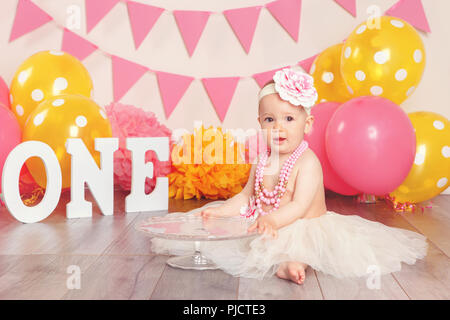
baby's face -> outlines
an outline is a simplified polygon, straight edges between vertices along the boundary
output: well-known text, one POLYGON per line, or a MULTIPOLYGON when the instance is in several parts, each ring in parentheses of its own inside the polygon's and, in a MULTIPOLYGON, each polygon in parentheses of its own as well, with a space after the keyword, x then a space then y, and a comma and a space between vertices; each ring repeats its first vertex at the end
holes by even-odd
POLYGON ((259 115, 258 120, 264 133, 266 134, 267 145, 273 150, 277 150, 280 154, 293 152, 303 139, 305 133, 310 131, 313 121, 313 117, 307 115, 307 113, 301 106, 297 107, 282 99, 276 94, 270 94, 261 99, 259 106, 259 115))

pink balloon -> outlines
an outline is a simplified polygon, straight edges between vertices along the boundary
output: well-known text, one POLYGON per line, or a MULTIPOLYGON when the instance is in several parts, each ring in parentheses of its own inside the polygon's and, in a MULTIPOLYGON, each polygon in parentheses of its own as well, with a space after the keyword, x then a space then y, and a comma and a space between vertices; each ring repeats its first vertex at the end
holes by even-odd
POLYGON ((4 78, 0 77, 0 105, 4 105, 5 107, 10 108, 10 103, 9 90, 7 85, 3 79, 4 78))
POLYGON ((355 195, 361 192, 346 183, 334 170, 329 161, 326 151, 325 136, 328 123, 335 112, 341 104, 334 102, 324 102, 313 107, 311 113, 314 117, 314 122, 311 131, 305 136, 305 140, 308 141, 309 145, 321 162, 323 173, 324 184, 326 188, 343 195, 355 195))
POLYGON ((414 129, 406 113, 397 105, 391 101, 381 97, 366 96, 353 99, 341 105, 332 117, 329 123, 326 134, 326 149, 331 164, 338 174, 350 185, 365 193, 377 195, 383 195, 393 191, 399 186, 409 173, 415 157, 416 145, 416 139, 414 129))
MULTIPOLYGON (((18 145, 21 141, 21 130, 17 120, 13 113, 3 105, 0 105, 0 182, 3 169, 4 163, 11 150, 18 145)), ((1 191, 1 182, 0 184, 0 193, 1 191)))

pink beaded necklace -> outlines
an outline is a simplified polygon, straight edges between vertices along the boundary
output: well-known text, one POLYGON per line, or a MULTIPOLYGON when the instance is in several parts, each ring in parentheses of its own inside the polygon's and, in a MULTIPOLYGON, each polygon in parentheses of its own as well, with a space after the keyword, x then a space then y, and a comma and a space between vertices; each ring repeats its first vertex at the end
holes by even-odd
POLYGON ((291 171, 298 159, 308 147, 308 143, 303 140, 300 144, 284 163, 280 173, 278 182, 273 191, 269 191, 265 188, 263 183, 264 169, 268 158, 269 152, 262 155, 257 165, 255 176, 255 183, 254 187, 256 199, 256 208, 260 215, 266 215, 279 208, 280 201, 286 190, 286 188, 291 171), (263 203, 267 205, 271 205, 273 207, 268 213, 261 208, 263 203))

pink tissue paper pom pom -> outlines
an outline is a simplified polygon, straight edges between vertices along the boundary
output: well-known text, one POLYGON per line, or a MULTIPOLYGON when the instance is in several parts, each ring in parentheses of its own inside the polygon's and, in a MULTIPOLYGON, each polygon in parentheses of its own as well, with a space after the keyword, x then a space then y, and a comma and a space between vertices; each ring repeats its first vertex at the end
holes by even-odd
POLYGON ((156 182, 156 177, 166 177, 171 171, 171 165, 170 156, 173 146, 171 139, 172 133, 170 129, 160 123, 153 112, 148 112, 134 106, 117 103, 112 103, 105 107, 108 118, 111 124, 113 137, 119 137, 119 148, 114 155, 114 163, 115 183, 119 184, 122 189, 127 190, 131 190, 131 176, 132 172, 131 153, 126 147, 126 137, 168 137, 170 142, 169 161, 159 161, 154 151, 148 151, 146 154, 146 162, 153 162, 154 168, 154 178, 146 178, 146 183, 145 190, 147 194, 154 190, 156 182))

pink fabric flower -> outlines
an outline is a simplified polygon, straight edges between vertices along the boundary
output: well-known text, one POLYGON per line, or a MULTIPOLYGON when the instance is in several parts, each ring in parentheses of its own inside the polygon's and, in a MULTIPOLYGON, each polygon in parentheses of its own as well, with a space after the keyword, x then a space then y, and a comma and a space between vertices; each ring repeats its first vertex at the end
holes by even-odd
MULTIPOLYGON (((108 118, 111 124, 113 136, 119 138, 119 148, 114 155, 114 166, 115 182, 120 185, 123 190, 131 190, 131 173, 132 168, 131 157, 131 152, 126 149, 126 137, 167 137, 171 138, 171 130, 164 125, 160 124, 153 112, 146 112, 139 108, 129 105, 125 105, 118 103, 112 103, 105 107, 108 118)), ((154 165, 154 175, 153 179, 147 178, 145 187, 146 193, 150 193, 154 188, 156 184, 156 177, 166 177, 171 171, 171 165, 170 156, 173 145, 171 140, 170 145, 169 161, 159 161, 154 151, 148 151, 146 154, 146 162, 152 161, 154 165)))
POLYGON ((275 82, 275 88, 282 99, 287 101, 296 106, 302 106, 305 108, 311 108, 317 100, 318 96, 317 92, 314 86, 314 79, 310 75, 292 68, 285 68, 276 72, 273 78, 275 82))

